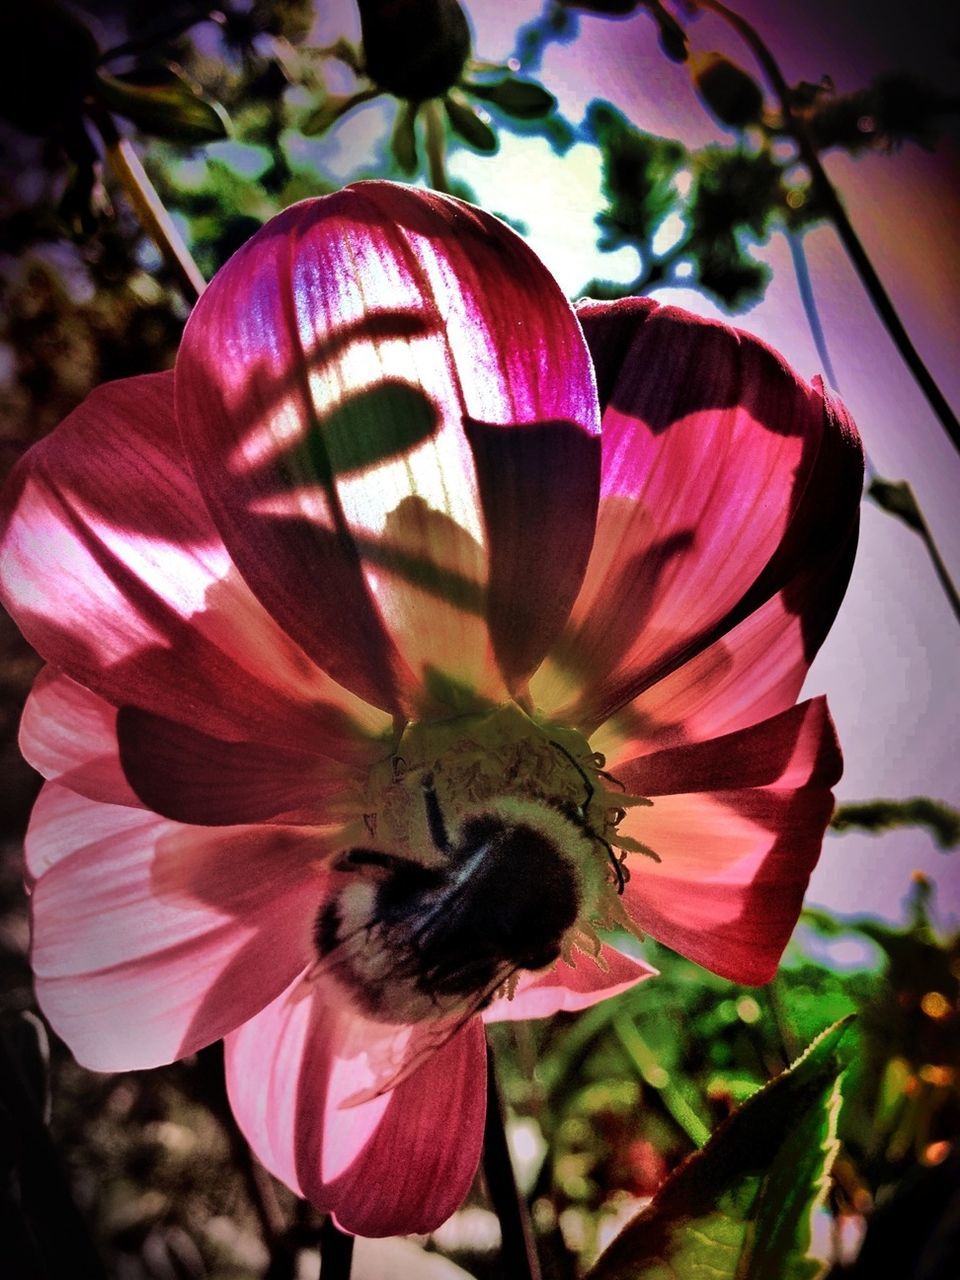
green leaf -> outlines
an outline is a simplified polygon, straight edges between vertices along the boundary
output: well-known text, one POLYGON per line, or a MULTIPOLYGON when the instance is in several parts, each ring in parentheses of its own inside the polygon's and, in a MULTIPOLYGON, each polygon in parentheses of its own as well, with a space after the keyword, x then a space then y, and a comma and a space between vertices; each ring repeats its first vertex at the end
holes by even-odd
POLYGON ((650 1205, 621 1233, 589 1273, 588 1280, 813 1280, 822 1268, 808 1256, 812 1212, 823 1200, 837 1147, 836 1125, 840 1102, 839 1079, 849 1057, 849 1018, 824 1031, 791 1067, 752 1096, 718 1128, 703 1150, 692 1155, 665 1180, 650 1205))
POLYGON ((491 103, 505 113, 518 119, 525 120, 539 119, 553 111, 557 106, 555 97, 534 81, 508 77, 494 84, 463 84, 468 93, 491 103))
POLYGON ((98 99, 110 110, 128 119, 144 132, 173 141, 194 144, 223 140, 229 133, 229 120, 222 106, 204 97, 174 72, 158 72, 150 82, 144 82, 140 76, 130 77, 113 75, 102 71, 96 75, 95 88, 98 99))
POLYGON ((451 93, 443 99, 448 118, 454 131, 464 141, 478 151, 489 154, 496 152, 498 145, 496 134, 474 108, 451 93))

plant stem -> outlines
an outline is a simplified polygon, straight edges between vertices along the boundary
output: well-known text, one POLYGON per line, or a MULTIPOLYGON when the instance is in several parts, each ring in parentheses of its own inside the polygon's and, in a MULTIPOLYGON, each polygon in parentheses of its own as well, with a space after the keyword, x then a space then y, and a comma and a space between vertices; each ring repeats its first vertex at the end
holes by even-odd
POLYGON ((321 1280, 349 1280, 351 1272, 354 1244, 354 1237, 343 1232, 337 1227, 332 1218, 328 1217, 324 1222, 320 1232, 321 1280))
POLYGON ((206 283, 173 221, 166 209, 129 140, 120 136, 107 113, 99 113, 95 121, 104 143, 108 165, 123 188, 142 226, 157 246, 167 264, 173 272, 186 301, 192 305, 204 290, 206 283))
POLYGON ((227 1096, 224 1073, 224 1058, 222 1042, 217 1042, 199 1051, 197 1058, 197 1077, 201 1081, 204 1100, 220 1124, 227 1138, 235 1167, 239 1169, 249 1200, 258 1220, 264 1241, 272 1253, 287 1234, 287 1222, 279 1203, 269 1174, 257 1160, 245 1138, 238 1128, 227 1096))
POLYGON ((749 47, 766 74, 779 100, 785 126, 797 143, 801 158, 809 171, 818 194, 881 319, 904 360, 955 447, 960 451, 960 423, 910 339, 895 308, 851 223, 835 189, 825 171, 816 148, 801 118, 795 114, 791 90, 773 54, 751 24, 719 0, 695 0, 699 6, 716 14, 731 26, 749 47))
POLYGON ((493 1051, 488 1042, 487 1051, 487 1102, 483 1154, 483 1170, 491 1201, 500 1223, 502 1236, 501 1255, 501 1273, 513 1280, 540 1280, 540 1269, 531 1225, 525 1202, 517 1186, 506 1139, 503 1104, 497 1081, 493 1051))
POLYGON ((799 293, 807 321, 821 365, 830 386, 839 391, 839 385, 831 360, 817 306, 816 299, 802 236, 797 232, 787 230, 785 234, 790 251, 799 293))
POLYGON ((640 1078, 657 1091, 667 1111, 695 1147, 701 1148, 710 1137, 710 1130, 688 1101, 683 1092, 673 1081, 668 1073, 660 1064, 654 1052, 643 1038, 633 1019, 626 1012, 622 1012, 613 1019, 612 1025, 615 1033, 640 1078))
MULTIPOLYGON (((940 584, 956 618, 960 622, 960 598, 913 491, 906 481, 890 482, 880 478, 868 460, 867 465, 868 481, 866 496, 888 513, 899 518, 918 534, 924 544, 940 584)), ((787 236, 802 303, 818 354, 830 385, 839 391, 839 385, 830 358, 816 303, 813 286, 801 237, 796 233, 788 232, 787 236)))

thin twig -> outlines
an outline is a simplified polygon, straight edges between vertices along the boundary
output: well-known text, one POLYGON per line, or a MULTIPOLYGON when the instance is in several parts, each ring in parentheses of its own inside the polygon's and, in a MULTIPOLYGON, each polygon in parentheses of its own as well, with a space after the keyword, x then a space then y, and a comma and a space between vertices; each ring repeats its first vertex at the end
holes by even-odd
MULTIPOLYGON (((892 482, 880 479, 868 458, 867 467, 868 483, 865 495, 882 509, 904 521, 923 541, 940 584, 956 618, 960 622, 960 598, 913 491, 906 481, 892 482)), ((801 237, 797 233, 788 232, 787 237, 802 302, 809 327, 820 359, 830 385, 839 392, 839 384, 831 362, 817 307, 812 281, 801 237)))
POLYGON ((719 0, 695 0, 699 6, 716 14, 730 25, 750 48, 765 73, 780 102, 785 127, 796 141, 802 159, 811 175, 815 188, 877 311, 901 355, 956 448, 960 449, 960 422, 918 353, 847 215, 842 203, 822 164, 816 147, 802 119, 795 112, 791 90, 773 54, 751 24, 719 0))
POLYGON ((920 537, 932 562, 935 572, 956 619, 960 623, 960 595, 951 577, 911 487, 907 481, 891 482, 874 474, 867 488, 867 495, 878 507, 900 519, 920 537))
POLYGON ((492 1204, 500 1223, 502 1236, 501 1255, 501 1273, 513 1280, 540 1280, 540 1269, 526 1203, 517 1185, 506 1139, 503 1104, 498 1085, 492 1048, 487 1044, 487 1106, 483 1153, 483 1171, 492 1204))
POLYGON ((107 162, 131 203, 142 226, 157 246, 168 265, 174 273, 186 301, 192 305, 204 290, 206 283, 176 226, 166 209, 129 140, 119 135, 109 115, 99 112, 95 122, 104 142, 107 162))
POLYGON ((214 3, 197 6, 196 12, 183 14, 173 17, 165 22, 159 22, 144 34, 126 41, 103 52, 98 59, 99 64, 103 65, 120 58, 156 50, 159 45, 178 38, 193 26, 209 20, 212 12, 219 7, 214 3))
POLYGON ((839 391, 839 384, 833 367, 817 305, 811 276, 802 237, 798 232, 787 230, 785 234, 790 251, 799 294, 806 318, 822 368, 831 387, 839 391))

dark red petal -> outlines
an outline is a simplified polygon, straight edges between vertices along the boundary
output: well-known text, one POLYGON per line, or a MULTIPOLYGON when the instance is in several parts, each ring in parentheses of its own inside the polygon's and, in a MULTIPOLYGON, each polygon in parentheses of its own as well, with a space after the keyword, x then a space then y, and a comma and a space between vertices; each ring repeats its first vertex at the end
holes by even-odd
POLYGON ((499 665, 512 688, 531 675, 564 625, 581 584, 593 541, 599 488, 600 438, 570 423, 544 423, 523 428, 495 426, 468 420, 464 426, 473 454, 489 546, 490 570, 487 610, 488 622, 499 665))
MULTIPOLYGON (((331 804, 363 786, 365 771, 304 748, 225 740, 132 707, 121 708, 116 722, 122 769, 139 799, 157 813, 185 824, 216 825, 280 821, 288 825, 319 825, 332 821, 331 804)), ((384 755, 382 746, 369 754, 368 764, 384 755)))
POLYGON ((603 423, 603 472, 596 538, 584 585, 567 626, 531 687, 538 705, 590 732, 707 650, 779 592, 786 610, 800 614, 801 666, 808 665, 837 608, 847 581, 855 541, 863 461, 853 424, 819 386, 807 387, 762 343, 727 327, 668 308, 592 304, 579 312, 600 366, 606 400, 603 423), (608 356, 612 348, 624 362, 615 379, 608 356))

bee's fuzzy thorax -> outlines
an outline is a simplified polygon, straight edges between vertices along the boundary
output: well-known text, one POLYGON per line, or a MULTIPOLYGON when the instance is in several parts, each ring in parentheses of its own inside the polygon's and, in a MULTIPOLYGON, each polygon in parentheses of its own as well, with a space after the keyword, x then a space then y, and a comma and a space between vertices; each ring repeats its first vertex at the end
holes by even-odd
POLYGON ((622 860, 616 826, 626 805, 643 802, 640 797, 625 797, 607 786, 602 765, 583 736, 567 727, 540 721, 512 702, 486 712, 466 715, 439 722, 415 722, 404 727, 391 754, 372 770, 363 804, 364 846, 443 871, 449 859, 432 829, 423 789, 428 784, 436 815, 440 817, 451 846, 460 847, 470 823, 487 816, 508 827, 521 825, 539 834, 574 876, 580 904, 576 925, 564 943, 565 952, 571 943, 598 955, 600 947, 597 928, 630 927, 617 893, 627 868, 611 868, 622 860))

